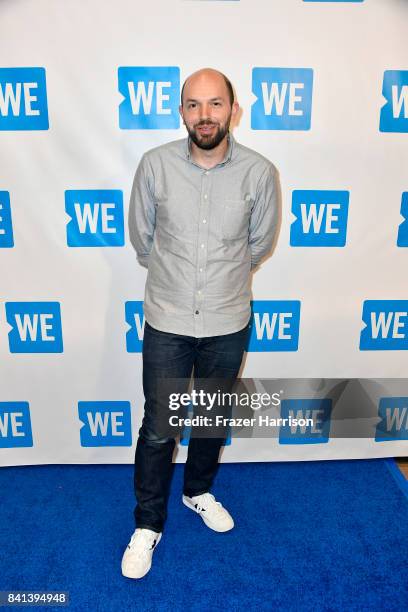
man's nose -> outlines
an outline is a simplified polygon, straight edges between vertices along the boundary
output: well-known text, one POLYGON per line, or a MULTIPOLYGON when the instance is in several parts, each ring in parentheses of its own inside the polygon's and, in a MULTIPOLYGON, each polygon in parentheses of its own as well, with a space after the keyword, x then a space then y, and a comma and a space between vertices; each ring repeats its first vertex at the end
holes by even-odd
POLYGON ((200 118, 202 121, 210 118, 210 109, 209 105, 205 104, 203 104, 201 105, 200 114, 200 118))

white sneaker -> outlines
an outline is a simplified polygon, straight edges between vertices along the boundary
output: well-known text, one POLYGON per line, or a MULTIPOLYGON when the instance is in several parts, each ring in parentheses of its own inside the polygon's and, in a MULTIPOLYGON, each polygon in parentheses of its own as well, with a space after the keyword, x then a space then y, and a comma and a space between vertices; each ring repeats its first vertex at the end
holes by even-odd
POLYGON ((214 496, 208 492, 197 496, 189 497, 183 495, 182 500, 185 505, 199 514, 207 526, 217 532, 225 532, 231 530, 234 526, 234 522, 228 511, 223 507, 221 503, 216 501, 214 496))
POLYGON ((137 528, 134 532, 128 545, 123 555, 121 566, 122 573, 124 577, 139 579, 146 575, 151 568, 153 552, 160 540, 162 535, 161 533, 157 533, 149 529, 141 528, 137 528))

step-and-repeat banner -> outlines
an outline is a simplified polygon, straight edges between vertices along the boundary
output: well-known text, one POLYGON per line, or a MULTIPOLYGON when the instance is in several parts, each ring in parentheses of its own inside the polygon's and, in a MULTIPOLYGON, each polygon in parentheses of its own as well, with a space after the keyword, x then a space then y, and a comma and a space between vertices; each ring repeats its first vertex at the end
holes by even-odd
MULTIPOLYGON (((34 0, 0 2, 0 457, 2 465, 57 463, 131 463, 143 411, 141 364, 145 270, 138 265, 128 234, 127 215, 130 192, 136 167, 145 150, 186 135, 178 113, 181 84, 190 73, 204 66, 216 67, 230 77, 242 108, 234 138, 268 157, 279 170, 281 209, 278 240, 272 255, 254 275, 251 336, 242 372, 243 378, 310 380, 292 398, 290 390, 274 411, 280 417, 318 415, 313 423, 287 421, 275 436, 231 437, 223 450, 222 461, 271 461, 408 455, 408 393, 384 389, 377 397, 370 436, 333 436, 326 386, 315 380, 403 379, 408 370, 408 3, 403 0, 119 0, 115 2, 34 0)), ((357 393, 347 402, 349 416, 359 409, 357 393)), ((186 459, 186 443, 179 445, 177 462, 186 459)))

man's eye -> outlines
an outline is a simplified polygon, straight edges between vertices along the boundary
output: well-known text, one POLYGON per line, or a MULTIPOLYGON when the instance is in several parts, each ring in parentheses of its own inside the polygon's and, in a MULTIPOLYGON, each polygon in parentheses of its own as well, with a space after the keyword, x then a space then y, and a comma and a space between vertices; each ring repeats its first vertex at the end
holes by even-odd
POLYGON ((197 105, 194 103, 190 103, 188 106, 188 108, 193 108, 197 105))

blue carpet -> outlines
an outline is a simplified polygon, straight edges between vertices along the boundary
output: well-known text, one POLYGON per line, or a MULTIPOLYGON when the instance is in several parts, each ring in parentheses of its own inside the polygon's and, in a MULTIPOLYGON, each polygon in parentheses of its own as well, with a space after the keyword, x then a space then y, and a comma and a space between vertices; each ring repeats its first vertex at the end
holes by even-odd
POLYGON ((200 518, 181 504, 182 465, 176 465, 166 532, 155 553, 152 571, 141 582, 123 578, 120 572, 120 561, 133 529, 133 466, 73 465, 9 467, 0 469, 0 590, 65 590, 70 592, 71 604, 66 611, 189 610, 252 610, 375 611, 400 612, 408 607, 406 567, 408 538, 408 500, 404 493, 405 482, 391 460, 371 459, 367 460, 236 464, 221 464, 214 491, 234 515, 236 526, 230 533, 218 534, 205 527, 200 518))

